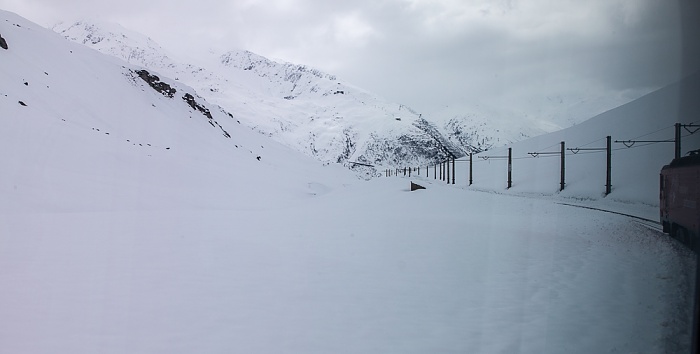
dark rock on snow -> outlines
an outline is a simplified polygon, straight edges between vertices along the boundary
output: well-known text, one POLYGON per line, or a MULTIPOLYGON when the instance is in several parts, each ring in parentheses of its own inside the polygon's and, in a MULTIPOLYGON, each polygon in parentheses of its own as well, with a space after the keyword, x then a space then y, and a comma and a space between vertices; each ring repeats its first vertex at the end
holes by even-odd
POLYGON ((185 100, 188 105, 194 109, 199 111, 209 119, 213 119, 213 118, 209 110, 205 107, 196 102, 196 101, 192 95, 188 93, 187 93, 182 97, 184 101, 185 100))
POLYGON ((135 72, 142 79, 146 82, 155 90, 167 97, 172 98, 176 92, 176 89, 171 87, 169 84, 160 81, 159 77, 155 75, 151 75, 147 70, 139 70, 135 72))

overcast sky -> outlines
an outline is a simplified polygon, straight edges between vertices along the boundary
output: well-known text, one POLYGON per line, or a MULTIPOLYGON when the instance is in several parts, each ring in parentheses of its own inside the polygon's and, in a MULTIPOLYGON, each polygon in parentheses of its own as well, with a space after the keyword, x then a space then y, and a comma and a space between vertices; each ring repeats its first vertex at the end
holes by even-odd
POLYGON ((125 27, 143 33, 173 52, 193 55, 210 47, 217 50, 246 49, 268 57, 313 66, 396 102, 402 103, 421 111, 428 111, 459 102, 483 102, 495 105, 524 105, 555 95, 583 97, 604 94, 632 94, 662 86, 678 79, 683 71, 695 71, 698 55, 698 11, 672 0, 266 0, 0 0, 0 8, 14 12, 47 27, 59 21, 89 18, 120 23, 125 27))

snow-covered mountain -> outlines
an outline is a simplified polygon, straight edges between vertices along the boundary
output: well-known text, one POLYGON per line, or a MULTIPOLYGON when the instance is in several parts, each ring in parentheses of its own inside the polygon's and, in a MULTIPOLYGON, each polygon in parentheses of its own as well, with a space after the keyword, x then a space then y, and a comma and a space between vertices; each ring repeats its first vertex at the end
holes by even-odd
POLYGON ((238 122, 229 112, 199 96, 194 89, 182 83, 66 40, 54 32, 31 23, 11 13, 3 12, 5 29, 1 33, 9 49, 1 49, 0 82, 0 115, 3 119, 0 141, 0 156, 6 172, 0 180, 0 191, 8 202, 0 204, 1 210, 21 210, 36 204, 59 210, 75 210, 97 200, 97 209, 112 202, 110 198, 101 199, 111 190, 124 190, 124 198, 146 203, 131 207, 150 208, 149 196, 159 195, 177 204, 182 201, 211 206, 215 198, 205 193, 195 193, 187 185, 204 182, 230 198, 240 198, 242 191, 253 190, 263 181, 291 165, 304 166, 305 174, 285 173, 285 180, 265 185, 266 191, 274 193, 282 184, 306 194, 310 184, 328 171, 321 163, 263 136, 238 122), (234 167, 241 175, 234 184, 220 172, 234 167), (28 184, 19 187, 13 180, 14 173, 30 176, 28 184), (46 170, 66 171, 75 178, 53 178, 46 170), (160 186, 143 192, 132 189, 144 182, 160 186), (57 156, 47 159, 46 150, 57 156))
POLYGON ((186 83, 196 89, 201 95, 225 108, 244 124, 287 145, 326 162, 342 163, 352 161, 382 166, 403 166, 407 164, 423 164, 442 159, 450 153, 460 156, 467 152, 476 152, 553 130, 528 120, 509 119, 507 123, 500 123, 490 114, 467 115, 451 114, 423 115, 402 104, 392 103, 336 77, 303 65, 277 62, 248 51, 231 51, 222 54, 202 53, 199 66, 176 58, 151 40, 114 24, 100 24, 84 20, 73 23, 62 23, 52 28, 64 37, 186 83), (499 128, 500 124, 509 128, 499 128))

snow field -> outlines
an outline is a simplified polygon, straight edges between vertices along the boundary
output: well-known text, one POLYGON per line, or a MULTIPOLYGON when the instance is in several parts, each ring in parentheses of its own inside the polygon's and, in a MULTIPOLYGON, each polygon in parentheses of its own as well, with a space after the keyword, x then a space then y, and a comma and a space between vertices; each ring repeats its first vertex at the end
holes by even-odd
MULTIPOLYGON (((179 95, 192 89, 174 82, 179 94, 172 100, 125 76, 133 67, 69 42, 14 15, 3 12, 0 29, 11 50, 0 52, 0 160, 3 164, 0 185, 0 353, 219 353, 242 352, 324 353, 605 352, 674 352, 688 349, 691 283, 694 258, 675 242, 625 217, 555 204, 564 200, 580 200, 653 214, 658 158, 651 154, 624 156, 613 171, 629 171, 629 188, 617 184, 610 198, 600 198, 604 181, 580 182, 572 177, 564 193, 557 193, 557 166, 531 164, 533 180, 527 181, 521 165, 514 167, 514 189, 505 192, 505 161, 491 161, 494 170, 478 169, 475 190, 467 190, 458 170, 458 189, 426 179, 417 179, 429 189, 410 193, 408 179, 388 178, 360 181, 340 165, 325 166, 247 129, 208 103, 214 117, 232 136, 230 140, 182 101, 179 95), (534 182, 536 174, 551 175, 551 182, 534 182), (648 166, 637 162, 650 157, 656 162, 648 166)), ((565 132, 587 142, 606 136, 591 123, 565 132)), ((523 153, 557 144, 561 137, 553 134, 517 147, 523 153)), ((598 170, 589 164, 576 164, 581 172, 598 170)), ((632 122, 641 135, 654 129, 632 122)), ((671 106, 666 112, 682 112, 684 105, 671 106)))
POLYGON ((383 179, 338 189, 323 195, 307 197, 285 206, 249 207, 243 203, 228 210, 206 211, 196 209, 100 212, 2 214, 0 225, 5 236, 0 254, 0 279, 7 290, 0 294, 1 340, 8 352, 186 353, 191 352, 416 353, 435 352, 662 352, 669 348, 683 348, 688 338, 689 283, 685 271, 693 258, 670 240, 623 217, 559 205, 546 201, 456 190, 441 185, 410 194, 402 180, 383 179))

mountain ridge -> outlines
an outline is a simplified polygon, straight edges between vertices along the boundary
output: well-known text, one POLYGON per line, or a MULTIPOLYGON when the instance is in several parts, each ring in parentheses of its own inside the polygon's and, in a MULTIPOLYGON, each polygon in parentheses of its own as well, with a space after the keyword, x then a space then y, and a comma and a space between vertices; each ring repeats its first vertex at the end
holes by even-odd
POLYGON ((487 120, 473 124, 459 117, 452 117, 444 122, 435 121, 405 105, 387 102, 381 98, 322 71, 305 65, 278 62, 245 50, 228 52, 218 55, 210 53, 209 64, 204 67, 186 63, 180 63, 166 55, 159 54, 157 46, 140 44, 138 40, 131 41, 127 36, 112 33, 111 37, 94 44, 81 38, 96 37, 89 32, 101 33, 97 27, 81 22, 76 24, 55 26, 54 30, 69 39, 83 43, 108 54, 137 62, 145 67, 188 83, 205 97, 230 111, 243 123, 262 133, 324 162, 343 163, 352 160, 379 166, 398 167, 408 164, 426 164, 446 158, 445 150, 457 155, 486 150, 501 141, 510 141, 545 132, 527 128, 528 133, 523 135, 519 126, 509 130, 487 129, 492 123, 487 120), (419 123, 421 119, 432 121, 433 130, 422 130, 427 126, 419 123), (369 151, 380 146, 391 147, 389 151, 369 151), (425 149, 406 144, 429 144, 425 149), (443 151, 435 155, 423 155, 430 152, 443 151), (151 54, 132 55, 151 50, 151 54), (436 133, 443 137, 437 139, 432 138, 436 133), (155 61, 148 58, 161 58, 155 61))

